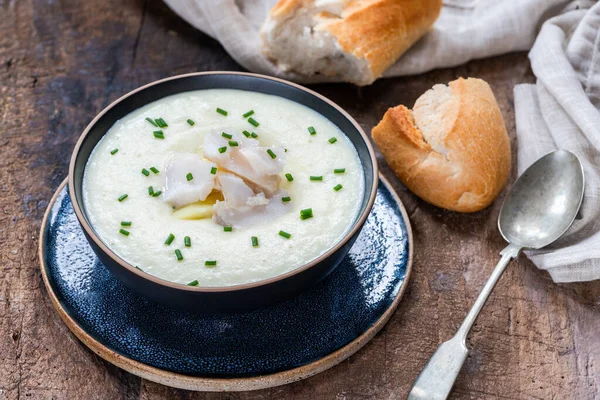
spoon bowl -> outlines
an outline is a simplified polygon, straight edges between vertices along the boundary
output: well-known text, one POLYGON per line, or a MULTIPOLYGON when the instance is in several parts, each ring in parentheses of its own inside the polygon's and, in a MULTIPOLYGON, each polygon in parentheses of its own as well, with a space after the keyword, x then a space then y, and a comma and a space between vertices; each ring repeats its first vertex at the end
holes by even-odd
POLYGON ((573 153, 563 150, 559 150, 548 154, 538 160, 520 176, 513 185, 502 206, 498 221, 498 225, 500 232, 506 241, 523 248, 538 249, 544 247, 557 240, 567 230, 574 220, 578 212, 583 198, 584 178, 582 166, 578 159, 573 153))

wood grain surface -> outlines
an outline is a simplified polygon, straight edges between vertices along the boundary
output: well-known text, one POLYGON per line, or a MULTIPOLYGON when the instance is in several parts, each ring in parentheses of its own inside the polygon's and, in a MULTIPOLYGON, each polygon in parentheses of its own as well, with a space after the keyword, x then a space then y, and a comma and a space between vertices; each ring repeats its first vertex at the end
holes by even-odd
MULTIPOLYGON (((442 211, 412 196, 390 173, 383 160, 379 160, 383 173, 392 180, 410 215, 415 241, 415 265, 405 298, 386 328, 368 345, 344 363, 315 377, 287 386, 249 393, 191 393, 144 381, 101 360, 75 339, 54 311, 41 283, 36 251, 38 230, 47 202, 66 175, 70 153, 83 127, 108 103, 139 85, 171 75, 202 70, 242 70, 216 42, 187 25, 158 0, 0 0, 0 203, 0 399, 258 399, 277 398, 314 399, 403 399, 411 384, 437 345, 452 336, 497 260, 504 243, 495 227, 500 201, 480 213, 465 215, 442 211)), ((468 343, 472 351, 451 396, 455 399, 600 399, 600 282, 554 285, 546 273, 537 270, 524 256, 509 267, 475 326, 468 343)), ((444 83, 463 75, 483 78, 491 84, 503 112, 514 145, 513 85, 534 80, 525 52, 492 58, 412 77, 382 80, 363 89, 344 84, 318 85, 311 87, 340 104, 369 132, 388 107, 401 103, 411 107, 418 96, 435 83, 444 83)))

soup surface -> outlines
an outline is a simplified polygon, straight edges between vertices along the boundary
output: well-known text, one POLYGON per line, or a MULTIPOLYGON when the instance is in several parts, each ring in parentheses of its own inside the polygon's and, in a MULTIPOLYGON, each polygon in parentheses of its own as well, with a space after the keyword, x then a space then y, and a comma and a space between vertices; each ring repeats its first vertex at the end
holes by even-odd
MULTIPOLYGON (((212 89, 188 92, 164 98, 136 110, 114 124, 93 151, 86 166, 83 183, 83 196, 86 213, 94 230, 104 243, 123 259, 147 273, 172 282, 203 286, 227 286, 254 282, 283 274, 310 262, 336 244, 355 221, 363 196, 364 177, 361 163, 354 147, 337 126, 318 113, 302 105, 280 97, 247 91, 224 89, 212 89), (255 154, 256 162, 264 166, 268 184, 230 171, 239 169, 221 163, 219 157, 232 157, 244 151, 255 154), (252 195, 239 208, 232 193, 239 197, 238 187, 252 195), (215 153, 214 142, 224 140, 224 145, 215 153), (217 155, 205 160, 210 150, 217 155), (206 198, 203 191, 212 193, 206 198)), ((252 160, 252 171, 258 168, 252 160)))

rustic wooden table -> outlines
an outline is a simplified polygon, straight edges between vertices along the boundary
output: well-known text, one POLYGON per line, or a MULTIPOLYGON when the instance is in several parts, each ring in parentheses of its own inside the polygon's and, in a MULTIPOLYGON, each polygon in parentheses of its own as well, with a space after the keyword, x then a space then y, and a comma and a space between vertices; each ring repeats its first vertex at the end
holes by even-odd
MULTIPOLYGON (((217 43, 184 23, 159 1, 0 0, 0 199, 3 212, 0 217, 0 399, 39 398, 74 399, 164 398, 229 399, 297 398, 302 399, 402 399, 435 347, 453 334, 497 260, 504 243, 495 227, 500 200, 487 210, 468 216, 436 209, 411 195, 390 173, 383 160, 380 164, 384 174, 392 179, 409 212, 415 239, 415 258, 413 274, 404 300, 390 322, 374 340, 350 359, 318 376, 290 385, 257 392, 224 394, 192 393, 161 386, 129 374, 101 360, 74 338, 55 312, 41 282, 36 252, 40 220, 54 191, 67 174, 67 166, 74 143, 85 125, 107 104, 135 87, 162 77, 200 70, 241 70, 217 43)), ((475 326, 468 342, 472 350, 451 398, 564 399, 600 399, 600 282, 563 285, 553 284, 546 273, 539 271, 523 256, 508 269, 475 326)), ((533 81, 526 54, 520 52, 412 77, 383 80, 363 89, 347 85, 319 85, 312 87, 347 109, 368 132, 388 107, 401 103, 411 106, 419 95, 434 84, 465 76, 483 77, 494 89, 515 145, 513 85, 533 81)))

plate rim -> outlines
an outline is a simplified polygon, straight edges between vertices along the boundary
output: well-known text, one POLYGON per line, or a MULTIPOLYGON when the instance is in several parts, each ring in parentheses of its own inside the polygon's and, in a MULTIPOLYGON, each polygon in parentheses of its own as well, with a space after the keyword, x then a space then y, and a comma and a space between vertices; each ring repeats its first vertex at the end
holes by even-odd
POLYGON ((175 388, 196 391, 228 392, 235 391, 247 391, 265 389, 292 383, 308 378, 333 367, 354 354, 368 343, 387 323, 395 312, 406 290, 412 271, 414 245, 411 225, 405 207, 389 181, 380 172, 379 179, 389 191, 399 208, 405 223, 408 240, 408 257, 404 281, 398 293, 390 305, 380 317, 363 333, 341 348, 323 357, 304 365, 290 369, 266 375, 238 378, 215 378, 190 376, 157 368, 124 356, 104 345, 89 334, 73 319, 62 305, 49 281, 45 256, 46 228, 51 210, 60 194, 68 182, 68 178, 64 179, 57 189, 49 202, 43 217, 39 235, 38 256, 42 278, 47 292, 55 309, 69 330, 87 347, 104 360, 134 375, 150 381, 175 388))

